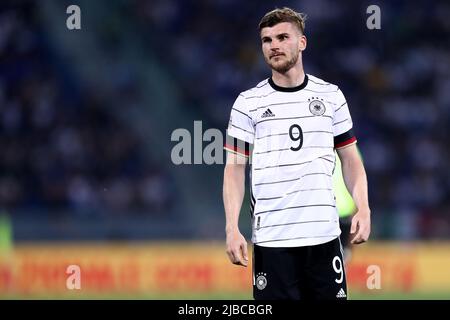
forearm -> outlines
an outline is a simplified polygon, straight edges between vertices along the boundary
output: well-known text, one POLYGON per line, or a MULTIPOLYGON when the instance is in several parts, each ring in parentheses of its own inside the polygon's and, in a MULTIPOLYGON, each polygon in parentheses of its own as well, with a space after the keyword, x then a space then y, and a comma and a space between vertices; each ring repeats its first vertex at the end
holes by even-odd
POLYGON ((351 194, 357 208, 360 212, 362 210, 370 212, 369 208, 368 199, 368 191, 367 178, 364 167, 361 160, 359 158, 355 158, 350 161, 346 161, 342 163, 342 168, 344 180, 347 188, 351 194))
POLYGON ((226 165, 224 172, 223 197, 226 219, 226 233, 232 232, 238 229, 238 223, 240 211, 245 192, 245 167, 238 165, 226 165))

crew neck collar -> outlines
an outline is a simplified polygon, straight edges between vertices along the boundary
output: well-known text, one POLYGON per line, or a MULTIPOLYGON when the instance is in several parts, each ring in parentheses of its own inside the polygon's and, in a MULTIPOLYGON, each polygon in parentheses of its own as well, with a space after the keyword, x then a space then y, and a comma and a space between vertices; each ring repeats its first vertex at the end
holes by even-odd
POLYGON ((282 87, 275 84, 271 76, 268 80, 268 81, 271 87, 276 90, 278 91, 285 92, 295 92, 301 90, 305 88, 308 82, 308 77, 306 73, 305 72, 305 77, 303 83, 297 86, 293 87, 282 87))

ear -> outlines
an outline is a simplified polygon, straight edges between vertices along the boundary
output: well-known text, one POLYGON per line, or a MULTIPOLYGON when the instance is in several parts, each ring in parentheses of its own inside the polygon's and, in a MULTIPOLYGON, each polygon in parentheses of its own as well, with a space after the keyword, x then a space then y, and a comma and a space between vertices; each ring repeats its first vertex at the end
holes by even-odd
POLYGON ((301 34, 299 41, 299 51, 303 51, 305 50, 307 45, 307 41, 306 36, 302 35, 301 34))

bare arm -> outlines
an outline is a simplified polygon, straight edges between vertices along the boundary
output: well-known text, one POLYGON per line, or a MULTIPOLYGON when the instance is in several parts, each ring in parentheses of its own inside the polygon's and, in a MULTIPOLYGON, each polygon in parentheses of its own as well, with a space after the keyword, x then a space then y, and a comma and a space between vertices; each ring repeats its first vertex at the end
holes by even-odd
POLYGON ((224 172, 223 197, 226 219, 226 231, 227 253, 231 262, 238 265, 247 266, 248 261, 247 244, 245 239, 240 232, 238 225, 240 211, 245 192, 245 168, 247 159, 243 156, 229 152, 227 154, 227 161, 224 172))
POLYGON ((348 146, 336 150, 341 160, 342 166, 342 171, 345 184, 351 194, 357 208, 357 211, 352 219, 351 233, 356 235, 352 238, 352 243, 359 244, 367 241, 370 234, 370 210, 368 202, 368 190, 366 173, 361 159, 357 150, 356 144, 348 146))

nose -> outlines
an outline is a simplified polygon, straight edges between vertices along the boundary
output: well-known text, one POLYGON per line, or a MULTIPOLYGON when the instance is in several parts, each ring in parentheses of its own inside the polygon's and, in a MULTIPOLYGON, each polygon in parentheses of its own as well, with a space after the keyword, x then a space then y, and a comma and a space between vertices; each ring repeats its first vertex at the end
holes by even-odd
POLYGON ((271 51, 277 51, 279 48, 279 42, 277 40, 273 40, 272 42, 271 40, 270 47, 271 51))

